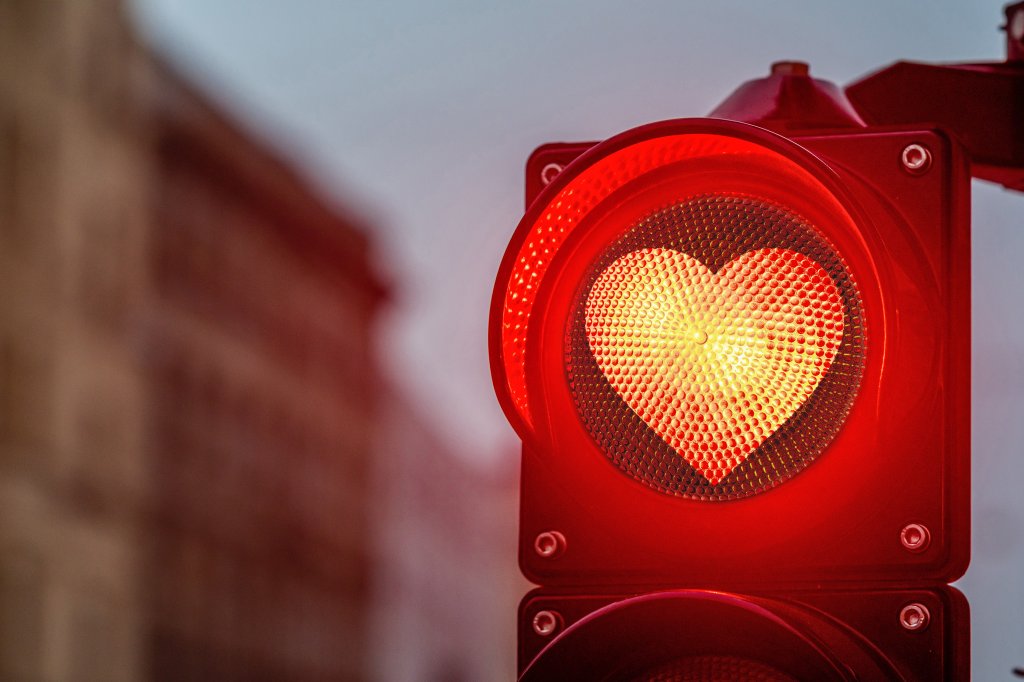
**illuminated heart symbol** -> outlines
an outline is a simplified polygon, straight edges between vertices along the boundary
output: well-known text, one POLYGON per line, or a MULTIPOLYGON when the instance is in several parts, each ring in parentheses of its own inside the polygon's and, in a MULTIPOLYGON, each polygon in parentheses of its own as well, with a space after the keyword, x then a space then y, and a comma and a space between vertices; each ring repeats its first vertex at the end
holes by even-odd
POLYGON ((839 290, 822 266, 802 254, 783 249, 763 249, 743 254, 714 273, 693 257, 674 250, 655 248, 632 252, 617 259, 597 279, 586 301, 585 326, 589 346, 604 375, 629 407, 712 484, 717 484, 782 426, 811 395, 829 369, 843 336, 843 307, 839 290))

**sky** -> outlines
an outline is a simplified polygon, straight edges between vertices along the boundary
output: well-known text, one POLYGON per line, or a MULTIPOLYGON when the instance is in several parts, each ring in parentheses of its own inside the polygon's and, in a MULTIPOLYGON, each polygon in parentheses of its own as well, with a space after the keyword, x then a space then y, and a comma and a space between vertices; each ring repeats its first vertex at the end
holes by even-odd
MULTIPOLYGON (((487 357, 488 306, 498 263, 522 212, 523 165, 531 150, 543 142, 600 139, 651 120, 705 115, 742 82, 765 75, 771 62, 793 58, 810 62, 812 75, 844 84, 896 60, 971 61, 1002 59, 1001 5, 974 1, 753 2, 745 1, 543 2, 300 0, 134 0, 135 17, 151 43, 213 99, 300 168, 328 199, 363 217, 372 229, 377 266, 394 288, 395 298, 382 323, 381 365, 433 423, 454 451, 483 467, 504 466, 517 455, 517 442, 493 396, 487 357)), ((1024 197, 984 183, 973 183, 973 402, 974 560, 963 586, 973 605, 975 679, 1007 679, 1012 666, 1024 666, 1024 453, 1024 267, 1024 197)))

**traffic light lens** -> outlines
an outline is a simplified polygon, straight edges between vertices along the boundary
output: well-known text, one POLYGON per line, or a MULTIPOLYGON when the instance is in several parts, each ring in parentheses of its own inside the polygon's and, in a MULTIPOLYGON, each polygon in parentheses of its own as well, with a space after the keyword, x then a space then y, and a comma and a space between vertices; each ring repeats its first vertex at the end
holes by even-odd
POLYGON ((710 483, 715 486, 784 423, 810 397, 831 365, 842 338, 843 313, 841 296, 825 270, 805 255, 784 249, 764 249, 745 253, 714 273, 693 257, 677 251, 655 248, 632 252, 617 259, 594 282, 585 305, 585 326, 589 347, 607 380, 632 410, 710 483))
POLYGON ((706 500, 732 499, 762 492, 795 475, 817 457, 835 436, 852 404, 864 365, 864 324, 857 289, 840 255, 806 220, 783 207, 755 196, 699 195, 647 215, 606 248, 593 263, 578 292, 566 335, 566 368, 575 405, 584 425, 605 454, 624 472, 665 493, 706 500))

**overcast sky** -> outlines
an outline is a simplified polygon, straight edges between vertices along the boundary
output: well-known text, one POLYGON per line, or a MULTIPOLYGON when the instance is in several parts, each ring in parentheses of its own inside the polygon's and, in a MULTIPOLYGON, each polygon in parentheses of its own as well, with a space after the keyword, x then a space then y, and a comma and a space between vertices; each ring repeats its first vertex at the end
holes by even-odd
MULTIPOLYGON (((398 293, 385 324, 381 358, 387 371, 411 394, 455 450, 487 467, 516 456, 516 441, 494 399, 487 364, 486 325, 491 288, 502 252, 522 212, 522 166, 531 149, 546 141, 600 139, 647 121, 705 114, 743 81, 764 75, 773 60, 809 60, 813 75, 843 84, 898 59, 941 61, 1000 59, 1003 54, 1000 4, 976 1, 756 2, 727 0, 704 4, 654 0, 642 2, 362 2, 338 0, 135 0, 139 23, 156 46, 225 108, 303 169, 327 196, 356 209, 373 224, 378 264, 398 293)), ((963 585, 974 609, 974 672, 978 680, 1008 679, 1011 667, 1024 664, 1024 385, 1024 197, 975 182, 974 217, 974 563, 963 585)))

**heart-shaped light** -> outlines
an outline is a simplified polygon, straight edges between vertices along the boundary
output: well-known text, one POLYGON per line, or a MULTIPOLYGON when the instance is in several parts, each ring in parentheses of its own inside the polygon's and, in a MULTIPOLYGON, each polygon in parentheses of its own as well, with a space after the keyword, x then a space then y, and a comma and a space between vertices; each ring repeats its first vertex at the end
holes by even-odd
POLYGON ((631 252, 617 259, 597 277, 586 301, 585 326, 588 343, 601 371, 628 406, 712 485, 717 484, 791 418, 814 391, 831 366, 843 336, 843 303, 839 290, 822 266, 806 256, 786 249, 764 249, 744 253, 714 273, 694 257, 669 249, 653 248, 631 252))

